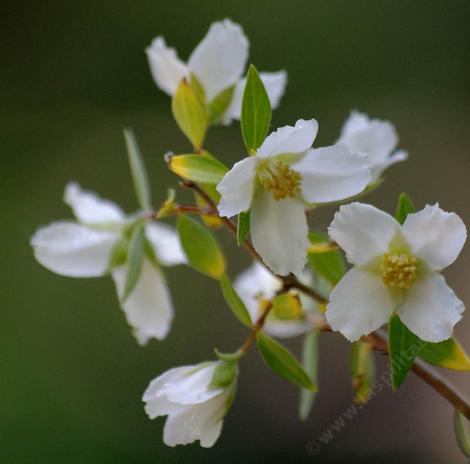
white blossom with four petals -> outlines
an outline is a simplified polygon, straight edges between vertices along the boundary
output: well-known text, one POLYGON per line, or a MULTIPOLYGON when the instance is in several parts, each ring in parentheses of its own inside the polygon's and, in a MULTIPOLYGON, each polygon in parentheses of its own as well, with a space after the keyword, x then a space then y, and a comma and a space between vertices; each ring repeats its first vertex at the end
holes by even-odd
MULTIPOLYGON (((223 117, 223 123, 228 124, 234 119, 240 119, 243 92, 246 80, 243 76, 248 58, 249 42, 240 25, 234 23, 228 19, 213 23, 206 35, 193 51, 187 63, 180 60, 174 48, 168 47, 163 36, 156 37, 146 51, 153 79, 159 88, 173 97, 183 77, 190 80, 191 74, 195 76, 204 90, 205 96, 208 104, 223 91, 235 85, 231 102, 223 117)), ((287 80, 287 74, 284 70, 277 72, 261 72, 260 76, 268 94, 273 109, 277 107, 284 92, 287 80)))
POLYGON ((371 182, 373 183, 379 180, 384 170, 395 163, 406 160, 408 156, 407 152, 402 150, 395 151, 398 141, 398 134, 393 124, 388 121, 377 119, 370 119, 366 114, 356 111, 352 111, 351 114, 344 124, 339 138, 336 144, 341 144, 347 146, 351 151, 365 154, 368 159, 372 174, 371 182))
MULTIPOLYGON (((99 277, 108 274, 112 250, 121 238, 128 219, 120 207, 110 201, 102 199, 93 193, 84 190, 76 183, 69 183, 65 189, 64 202, 71 207, 75 216, 78 221, 58 221, 39 229, 30 240, 36 259, 45 267, 58 274, 71 277, 99 277)), ((174 312, 171 297, 161 270, 147 258, 145 258, 138 283, 127 299, 120 304, 139 344, 144 345, 152 338, 161 340, 165 338, 171 327, 174 312)), ((166 266, 170 266, 187 262, 180 244, 178 234, 170 227, 162 223, 150 222, 145 225, 146 238, 152 246, 159 263, 166 266)), ((128 269, 127 265, 123 264, 111 270, 117 289, 118 296, 122 298, 128 269)))
POLYGON ((162 416, 168 416, 164 426, 163 439, 168 446, 185 445, 199 440, 202 447, 208 448, 213 446, 220 435, 223 424, 223 419, 234 397, 236 386, 236 379, 226 387, 211 387, 214 372, 220 361, 205 363, 174 368, 167 371, 152 381, 143 395, 145 410, 150 419, 162 416))
POLYGON ((333 146, 315 149, 310 149, 317 134, 318 124, 313 120, 298 120, 294 126, 285 126, 270 134, 254 155, 237 162, 216 187, 221 196, 218 209, 221 216, 230 217, 242 212, 250 210, 250 230, 253 244, 265 263, 278 275, 299 274, 305 266, 308 246, 308 228, 305 212, 304 203, 322 203, 340 200, 359 193, 366 187, 370 180, 370 171, 365 155, 351 153, 345 146, 333 146))
MULTIPOLYGON (((275 297, 276 293, 282 289, 283 281, 274 275, 258 262, 254 262, 251 266, 238 275, 234 281, 234 287, 247 309, 253 324, 260 317, 263 307, 262 301, 270 300, 275 297)), ((296 295, 300 299, 301 307, 301 313, 291 319, 278 319, 271 310, 264 324, 263 329, 269 335, 280 338, 288 338, 298 336, 306 333, 313 329, 317 322, 325 320, 317 305, 312 299, 301 292, 292 289, 288 291, 296 295)), ((308 286, 312 285, 312 274, 305 269, 298 278, 303 283, 308 286)))
POLYGON ((453 327, 462 317, 464 306, 439 272, 454 262, 463 247, 467 235, 464 223, 455 213, 444 212, 438 205, 428 205, 419 212, 408 215, 402 226, 391 216, 370 205, 358 203, 340 207, 329 229, 329 236, 345 250, 348 261, 354 265, 332 291, 326 314, 326 318, 332 329, 340 332, 352 342, 381 327, 395 312, 409 330, 426 342, 439 342, 447 339, 452 335, 453 327))

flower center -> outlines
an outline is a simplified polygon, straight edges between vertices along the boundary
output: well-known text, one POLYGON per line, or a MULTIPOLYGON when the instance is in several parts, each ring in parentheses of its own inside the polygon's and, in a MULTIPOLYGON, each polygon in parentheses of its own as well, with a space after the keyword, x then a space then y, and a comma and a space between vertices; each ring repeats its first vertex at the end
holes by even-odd
POLYGON ((411 255, 404 253, 385 253, 382 257, 380 265, 380 269, 383 282, 390 287, 396 287, 402 289, 407 289, 411 287, 418 278, 417 267, 417 258, 411 255))
POLYGON ((286 164, 279 160, 276 160, 272 163, 271 163, 262 170, 259 175, 259 180, 266 192, 271 192, 273 199, 277 201, 288 197, 292 198, 298 195, 301 190, 301 184, 302 178, 301 174, 293 170, 286 164))

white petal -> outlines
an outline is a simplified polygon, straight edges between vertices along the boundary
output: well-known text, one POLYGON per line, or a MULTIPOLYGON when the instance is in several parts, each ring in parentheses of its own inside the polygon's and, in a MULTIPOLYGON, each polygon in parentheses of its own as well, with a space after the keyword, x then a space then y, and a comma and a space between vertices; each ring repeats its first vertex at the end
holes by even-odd
POLYGON ((160 222, 148 223, 146 227, 146 234, 147 238, 153 246, 159 262, 165 266, 170 266, 187 263, 187 259, 182 247, 178 234, 173 228, 160 222))
POLYGON ((161 388, 168 383, 174 383, 179 381, 189 375, 200 367, 197 363, 194 365, 190 365, 182 366, 170 369, 151 381, 144 393, 142 399, 145 403, 156 399, 161 396, 160 393, 161 388))
POLYGON ((66 187, 64 194, 64 202, 71 207, 75 216, 80 222, 92 224, 107 223, 118 223, 124 220, 125 216, 121 208, 114 203, 108 200, 102 199, 92 192, 88 191, 82 190, 79 184, 75 182, 70 182, 66 187))
POLYGON ((341 332, 348 340, 353 341, 377 329, 387 322, 396 305, 391 293, 386 287, 379 275, 357 268, 352 268, 343 278, 332 291, 326 313, 326 319, 333 330, 341 332))
POLYGON ((357 112, 352 112, 349 118, 345 123, 342 130, 341 135, 337 143, 345 145, 352 151, 367 155, 372 166, 385 162, 398 143, 398 136, 394 127, 390 122, 377 119, 370 119, 364 114, 357 112))
POLYGON ((328 229, 330 237, 339 244, 342 249, 346 252, 348 261, 357 265, 363 265, 369 263, 372 259, 388 251, 390 242, 396 235, 400 233, 400 225, 393 217, 371 205, 363 204, 356 202, 348 205, 341 206, 339 210, 335 215, 333 221, 328 229))
MULTIPOLYGON (((140 345, 145 345, 152 337, 162 341, 170 330, 173 318, 173 307, 170 294, 161 271, 156 269, 149 261, 145 260, 142 269, 138 283, 131 294, 125 302, 121 303, 122 308, 137 340, 140 345)), ((119 298, 123 296, 128 267, 125 265, 114 269, 112 275, 116 285, 119 298)))
POLYGON ((337 145, 309 151, 301 161, 294 163, 291 167, 302 174, 302 194, 305 200, 312 203, 318 203, 335 201, 350 197, 363 191, 370 181, 371 175, 366 156, 352 153, 344 146, 337 145))
POLYGON ((232 168, 223 178, 216 188, 221 195, 221 199, 218 207, 219 215, 226 217, 231 217, 241 212, 249 209, 251 204, 254 188, 256 172, 256 166, 258 162, 257 158, 253 156, 244 159, 234 164, 232 168))
POLYGON ((448 213, 439 208, 438 203, 432 206, 428 205, 422 210, 416 213, 408 215, 403 227, 403 232, 414 254, 425 261, 428 267, 432 270, 440 270, 448 266, 455 261, 461 250, 466 240, 467 234, 465 225, 459 216, 454 213, 448 213))
POLYGON ((194 50, 188 61, 188 68, 192 74, 193 72, 202 85, 205 91, 207 101, 209 102, 223 90, 233 85, 238 81, 244 70, 248 54, 249 43, 241 27, 227 19, 221 22, 217 22, 212 24, 207 34, 194 50))
POLYGON ((312 323, 307 320, 272 320, 268 319, 265 323, 264 329, 267 334, 274 337, 281 338, 291 338, 299 336, 304 334, 308 332, 312 329, 312 323))
POLYGON ((282 287, 282 281, 276 277, 261 264, 255 261, 250 267, 238 275, 234 282, 234 287, 247 308, 253 323, 257 320, 260 315, 259 308, 259 298, 261 297, 268 300, 274 297, 277 290, 282 287))
POLYGON ((458 299, 453 291, 447 284, 443 276, 437 273, 431 273, 418 282, 409 290, 404 303, 398 310, 398 314, 402 322, 415 334, 423 340, 430 342, 439 342, 448 339, 452 334, 454 325, 462 318, 462 314, 465 308, 462 302, 458 299))
POLYGON ((117 239, 115 233, 94 230, 86 226, 71 222, 64 222, 53 223, 38 230, 32 238, 31 241, 36 259, 44 266, 57 274, 73 277, 96 277, 104 275, 108 268, 111 251, 117 239))
POLYGON ((251 213, 250 230, 254 246, 268 267, 278 275, 296 274, 301 272, 305 265, 309 242, 307 238, 308 228, 303 205, 299 200, 288 198, 278 201, 273 200, 272 196, 261 190, 254 201, 251 213))
POLYGON ((182 79, 188 75, 186 66, 178 57, 174 48, 167 47, 164 38, 160 36, 154 39, 149 47, 145 49, 149 63, 152 76, 155 82, 159 88, 171 96, 174 95, 182 79))
POLYGON ((258 150, 257 155, 262 158, 272 157, 280 154, 289 153, 296 153, 300 154, 305 152, 312 146, 318 131, 318 124, 315 119, 307 120, 302 119, 297 121, 294 127, 290 126, 285 126, 276 130, 268 136, 258 150))
MULTIPOLYGON (((287 74, 284 70, 276 72, 261 72, 260 77, 264 85, 271 103, 271 108, 273 109, 277 108, 284 93, 287 82, 287 74)), ((241 110, 244 90, 246 82, 246 78, 239 80, 235 88, 231 103, 224 116, 224 124, 229 124, 234 119, 240 120, 241 116, 241 110)))
POLYGON ((378 181, 381 177, 383 172, 390 166, 399 162, 404 161, 408 159, 408 152, 400 150, 394 153, 383 162, 370 166, 371 168, 372 175, 370 183, 374 183, 378 181))

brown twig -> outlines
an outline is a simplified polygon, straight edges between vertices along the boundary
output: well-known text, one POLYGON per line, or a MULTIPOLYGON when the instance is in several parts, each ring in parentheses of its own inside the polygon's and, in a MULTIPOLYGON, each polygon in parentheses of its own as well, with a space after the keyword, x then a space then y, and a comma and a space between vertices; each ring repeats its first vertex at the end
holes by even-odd
POLYGON ((255 340, 258 333, 263 327, 266 319, 269 313, 272 308, 272 303, 268 302, 261 315, 256 322, 250 334, 246 340, 243 344, 240 349, 243 353, 247 352, 255 340))

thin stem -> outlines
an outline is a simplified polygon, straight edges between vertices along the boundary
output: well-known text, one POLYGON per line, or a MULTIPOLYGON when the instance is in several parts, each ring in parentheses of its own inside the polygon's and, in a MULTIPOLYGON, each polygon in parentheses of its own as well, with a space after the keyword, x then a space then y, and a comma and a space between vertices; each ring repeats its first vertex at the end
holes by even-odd
MULTIPOLYGON (((432 368, 421 360, 417 359, 413 364, 411 370, 451 404, 456 409, 463 414, 466 418, 470 420, 470 403, 458 392, 454 386, 444 379, 432 368)), ((285 291, 291 288, 295 288, 304 293, 316 301, 323 304, 329 302, 326 298, 311 288, 301 283, 294 275, 282 276, 273 274, 283 281, 283 287, 281 291, 285 291)), ((249 336, 240 349, 245 352, 251 347, 258 333, 262 328, 269 313, 272 308, 272 304, 268 304, 260 317, 256 322, 249 336)), ((388 345, 387 336, 381 332, 377 331, 361 338, 363 341, 371 344, 374 349, 388 354, 388 345)), ((218 215, 217 205, 215 203, 198 184, 190 181, 183 181, 182 186, 193 190, 204 199, 207 204, 209 211, 215 215, 218 215)), ((254 248, 250 240, 244 240, 243 245, 253 258, 258 261, 266 267, 260 256, 254 248)), ((220 218, 224 224, 236 238, 237 232, 237 227, 229 218, 220 218)), ((324 322, 319 329, 326 332, 332 332, 331 327, 324 322)))

